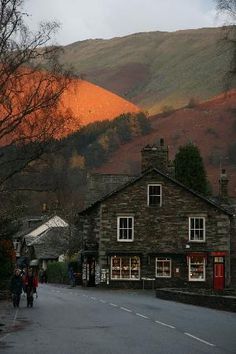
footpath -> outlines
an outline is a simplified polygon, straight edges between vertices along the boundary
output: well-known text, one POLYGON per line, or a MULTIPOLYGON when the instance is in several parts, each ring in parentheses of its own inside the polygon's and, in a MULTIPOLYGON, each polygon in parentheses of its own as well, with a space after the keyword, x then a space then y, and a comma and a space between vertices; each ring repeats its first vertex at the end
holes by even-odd
MULTIPOLYGON (((17 310, 13 308, 12 304, 10 301, 6 300, 0 300, 0 345, 1 343, 1 342, 14 328, 15 321, 17 310)), ((1 344, 0 347, 1 349, 1 344)))

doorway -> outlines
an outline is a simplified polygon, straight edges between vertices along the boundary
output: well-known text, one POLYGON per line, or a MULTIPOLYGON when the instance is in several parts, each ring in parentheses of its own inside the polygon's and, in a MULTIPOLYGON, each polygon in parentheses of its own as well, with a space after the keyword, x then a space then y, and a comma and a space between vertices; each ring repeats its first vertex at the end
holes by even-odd
POLYGON ((225 270, 224 257, 214 257, 214 290, 223 290, 225 285, 225 270))

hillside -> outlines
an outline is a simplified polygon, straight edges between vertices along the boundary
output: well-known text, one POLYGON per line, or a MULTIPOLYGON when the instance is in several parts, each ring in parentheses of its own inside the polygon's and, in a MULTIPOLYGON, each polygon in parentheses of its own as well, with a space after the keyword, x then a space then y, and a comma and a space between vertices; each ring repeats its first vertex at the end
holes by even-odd
POLYGON ((223 77, 229 65, 230 50, 226 50, 225 43, 219 39, 223 38, 222 28, 204 28, 193 30, 186 30, 174 32, 156 32, 140 33, 118 38, 107 40, 98 39, 81 41, 65 46, 61 61, 67 65, 72 67, 75 73, 86 79, 126 98, 153 114, 161 110, 164 105, 171 105, 175 107, 180 107, 186 104, 191 97, 196 97, 203 101, 223 92, 223 77))
MULTIPOLYGON (((52 125, 51 133, 54 138, 62 138, 76 131, 82 126, 98 121, 109 120, 113 119, 118 116, 125 113, 138 113, 140 110, 137 106, 113 93, 89 82, 75 78, 71 81, 67 89, 63 92, 58 105, 49 116, 42 112, 42 110, 33 112, 25 117, 21 124, 12 132, 1 139, 0 146, 6 145, 13 141, 20 139, 24 133, 25 136, 39 136, 49 117, 52 125), (62 127, 58 129, 57 120, 61 121, 62 116, 65 116, 62 127)), ((24 92, 27 95, 36 90, 39 75, 49 75, 45 72, 39 73, 32 75, 31 80, 27 77, 27 82, 22 81, 20 83, 24 89, 22 96, 24 100, 24 92)), ((16 115, 18 107, 16 103, 14 104, 15 112, 16 115)), ((21 105, 18 112, 21 112, 21 105)))
POLYGON ((113 93, 89 82, 84 80, 75 79, 67 90, 63 93, 62 97, 61 102, 63 109, 70 109, 75 118, 78 119, 81 125, 86 125, 93 122, 98 121, 102 121, 108 119, 112 119, 120 115, 120 114, 130 112, 135 113, 141 110, 137 106, 113 93))
POLYGON ((236 197, 236 99, 236 91, 233 91, 226 96, 222 95, 218 96, 211 100, 204 102, 193 108, 184 108, 177 110, 168 116, 157 115, 150 118, 153 130, 147 135, 137 138, 127 144, 122 145, 112 156, 109 161, 96 170, 97 172, 110 173, 138 173, 140 166, 140 150, 146 145, 154 142, 163 137, 168 145, 170 153, 170 157, 172 160, 179 146, 191 141, 197 144, 204 159, 208 177, 213 188, 214 193, 218 193, 218 181, 221 168, 226 168, 229 178, 229 190, 231 195, 236 197))

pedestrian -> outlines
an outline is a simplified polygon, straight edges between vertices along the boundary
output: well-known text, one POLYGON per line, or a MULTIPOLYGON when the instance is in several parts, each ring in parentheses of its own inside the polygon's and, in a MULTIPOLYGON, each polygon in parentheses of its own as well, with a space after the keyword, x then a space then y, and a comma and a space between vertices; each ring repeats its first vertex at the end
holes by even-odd
POLYGON ((25 279, 25 287, 27 298, 27 307, 33 307, 33 296, 35 293, 37 294, 38 281, 37 276, 36 274, 33 274, 33 270, 30 268, 27 273, 25 279))
POLYGON ((74 271, 72 266, 70 266, 68 272, 69 280, 70 278, 70 283, 71 287, 75 287, 75 278, 74 271))
POLYGON ((47 283, 47 272, 44 268, 42 275, 43 283, 47 283))
POLYGON ((11 279, 10 286, 10 290, 12 294, 12 299, 14 308, 15 307, 19 307, 21 295, 23 287, 23 283, 20 269, 15 269, 14 274, 11 279))

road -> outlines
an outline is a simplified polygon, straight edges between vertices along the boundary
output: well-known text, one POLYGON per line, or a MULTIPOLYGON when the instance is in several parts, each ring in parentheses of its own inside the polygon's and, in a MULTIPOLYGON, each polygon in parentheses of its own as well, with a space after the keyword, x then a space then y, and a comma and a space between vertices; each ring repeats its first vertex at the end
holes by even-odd
POLYGON ((78 354, 127 354, 201 354, 210 353, 215 354, 236 353, 236 314, 228 312, 214 310, 162 300, 155 298, 153 291, 139 290, 114 290, 76 287, 71 289, 64 286, 40 285, 38 299, 36 299, 34 309, 26 308, 26 300, 22 299, 21 306, 18 310, 12 309, 12 330, 0 336, 0 353, 5 354, 78 354))

